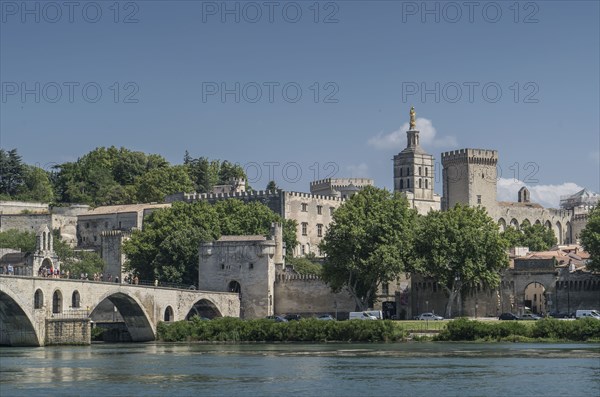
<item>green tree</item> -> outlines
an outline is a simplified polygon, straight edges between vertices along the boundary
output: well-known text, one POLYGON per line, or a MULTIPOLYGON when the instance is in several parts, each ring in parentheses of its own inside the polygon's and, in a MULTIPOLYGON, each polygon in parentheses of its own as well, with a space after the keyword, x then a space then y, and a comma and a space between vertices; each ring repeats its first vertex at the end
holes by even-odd
POLYGON ((275 191, 279 189, 275 181, 272 180, 267 184, 266 189, 268 191, 275 191))
POLYGON ((306 257, 295 257, 286 259, 286 264, 292 265, 296 272, 302 275, 314 275, 321 276, 323 268, 321 264, 314 262, 306 257))
POLYGON ((26 165, 23 179, 24 183, 21 187, 17 199, 25 201, 54 202, 54 194, 52 185, 50 181, 49 174, 41 168, 32 166, 26 165))
POLYGON ((386 190, 368 186, 349 199, 334 212, 332 221, 321 244, 321 249, 325 252, 326 256, 323 266, 323 278, 335 293, 346 288, 361 310, 371 307, 375 300, 377 290, 381 284, 393 281, 404 271, 409 271, 413 250, 414 236, 413 231, 416 221, 416 212, 410 209, 407 199, 399 193, 393 194, 386 190))
POLYGON ((501 233, 502 238, 506 241, 508 247, 513 247, 520 246, 527 247, 532 251, 542 251, 547 250, 553 246, 556 245, 557 241, 553 231, 550 229, 539 224, 532 225, 528 223, 523 223, 519 230, 511 226, 507 227, 506 230, 501 233))
POLYGON ((95 273, 102 273, 105 266, 105 263, 97 253, 92 251, 72 251, 70 255, 63 260, 61 264, 61 272, 64 273, 68 271, 72 278, 76 278, 81 274, 87 274, 90 278, 95 273))
POLYGON ((129 240, 124 243, 123 249, 127 257, 127 268, 138 275, 140 279, 151 280, 158 279, 162 281, 178 283, 195 284, 198 276, 198 250, 200 242, 217 239, 219 235, 219 222, 216 210, 209 204, 205 202, 198 202, 190 204, 175 202, 172 207, 154 211, 145 221, 144 230, 134 232, 129 240))
POLYGON ((528 247, 532 251, 544 251, 549 249, 557 244, 557 240, 553 232, 550 228, 542 226, 541 224, 535 224, 533 225, 522 225, 521 230, 523 236, 522 245, 528 247))
POLYGON ((194 185, 188 174, 185 166, 172 166, 153 169, 138 178, 136 182, 136 188, 137 200, 140 202, 160 202, 164 201, 166 195, 182 191, 187 192, 194 190, 194 185))
POLYGON ((448 297, 446 308, 446 317, 452 317, 452 306, 463 291, 475 288, 479 284, 488 289, 496 288, 500 281, 500 272, 508 266, 508 257, 505 251, 506 247, 506 240, 501 237, 496 222, 486 214, 486 209, 458 205, 450 210, 441 212, 433 211, 423 218, 417 233, 416 246, 420 259, 417 265, 417 272, 435 280, 445 291, 448 297))
POLYGON ((85 203, 94 205, 121 204, 136 202, 138 195, 130 193, 137 180, 152 171, 169 167, 168 161, 158 155, 147 155, 141 152, 134 152, 124 148, 117 149, 113 146, 108 148, 100 147, 89 152, 74 162, 69 162, 53 167, 57 170, 54 180, 54 189, 58 202, 74 202, 85 203), (120 193, 127 193, 123 196, 119 196, 120 193))
POLYGON ((31 253, 35 251, 36 243, 36 238, 35 233, 31 232, 24 232, 12 229, 0 233, 0 248, 4 248, 19 249, 25 253, 31 253))
POLYGON ((588 270, 593 271, 600 272, 600 206, 597 206, 589 212, 587 224, 581 233, 580 238, 583 247, 590 255, 590 259, 586 266, 588 270))
POLYGON ((171 207, 155 211, 146 219, 143 231, 134 232, 131 239, 124 243, 124 250, 128 259, 127 267, 142 279, 152 280, 156 279, 175 283, 196 284, 198 276, 198 250, 200 242, 216 240, 222 235, 269 235, 271 224, 275 222, 283 223, 284 241, 289 246, 296 244, 295 233, 289 239, 290 231, 295 231, 295 223, 285 222, 267 207, 260 203, 245 204, 238 200, 225 200, 212 205, 205 202, 198 202, 190 204, 178 202, 171 207))
POLYGON ((6 151, 0 148, 0 194, 6 197, 15 196, 19 191, 23 183, 25 175, 25 167, 20 156, 17 151, 17 149, 13 149, 6 151))

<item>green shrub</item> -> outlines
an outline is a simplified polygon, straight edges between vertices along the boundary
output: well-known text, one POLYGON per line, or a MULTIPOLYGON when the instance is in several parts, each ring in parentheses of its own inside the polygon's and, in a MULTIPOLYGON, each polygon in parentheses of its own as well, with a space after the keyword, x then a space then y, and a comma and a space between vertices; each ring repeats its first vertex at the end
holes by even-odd
POLYGON ((529 326, 526 322, 518 321, 484 322, 472 321, 465 318, 461 318, 449 322, 446 327, 435 339, 445 341, 502 340, 526 340, 547 339, 556 340, 583 341, 600 338, 600 321, 593 319, 582 319, 574 321, 566 321, 554 319, 542 319, 537 321, 529 326))
POLYGON ((157 329, 159 339, 166 341, 228 341, 237 342, 244 341, 267 342, 312 342, 345 341, 393 342, 406 339, 408 333, 390 321, 364 321, 358 320, 338 322, 334 321, 321 321, 314 319, 305 319, 298 321, 279 323, 267 319, 249 320, 243 320, 236 318, 219 318, 209 321, 194 318, 190 321, 182 321, 170 323, 160 323, 157 329))

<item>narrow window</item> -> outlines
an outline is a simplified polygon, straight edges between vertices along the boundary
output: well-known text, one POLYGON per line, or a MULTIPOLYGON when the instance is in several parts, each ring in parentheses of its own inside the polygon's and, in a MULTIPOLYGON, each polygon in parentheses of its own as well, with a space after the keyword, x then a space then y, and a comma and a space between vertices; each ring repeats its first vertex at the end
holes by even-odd
POLYGON ((301 206, 301 211, 303 212, 307 212, 307 203, 302 203, 301 206))
POLYGON ((400 189, 403 189, 404 188, 404 184, 402 178, 400 181, 400 189))
POLYGON ((418 167, 418 174, 420 177, 421 173, 421 167, 418 167))
POLYGON ((333 216, 334 211, 334 207, 330 207, 329 210, 330 216, 333 216))
POLYGON ((422 179, 419 179, 419 188, 422 188, 422 179))
POLYGON ((477 195, 477 204, 481 204, 481 195, 477 195))
POLYGON ((317 214, 321 215, 322 213, 322 205, 318 205, 317 208, 317 214))
POLYGON ((308 223, 304 222, 302 224, 302 235, 305 236, 307 235, 307 231, 308 223))
POLYGON ((407 179, 406 183, 406 187, 407 189, 410 188, 410 179, 407 179))
POLYGON ((323 225, 321 224, 317 224, 317 235, 318 237, 322 237, 323 225))
POLYGON ((425 188, 428 189, 428 179, 425 179, 425 188))

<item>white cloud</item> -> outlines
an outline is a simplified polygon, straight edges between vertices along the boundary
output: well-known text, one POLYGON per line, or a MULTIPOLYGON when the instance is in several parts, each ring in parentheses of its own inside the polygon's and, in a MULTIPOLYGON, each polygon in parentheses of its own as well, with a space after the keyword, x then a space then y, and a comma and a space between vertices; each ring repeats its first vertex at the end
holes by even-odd
MULTIPOLYGON (((416 129, 420 131, 420 143, 424 146, 428 146, 436 148, 455 148, 459 146, 455 136, 449 136, 437 137, 436 129, 433 126, 431 120, 423 118, 416 118, 416 129)), ((369 145, 381 150, 398 149, 402 149, 406 147, 406 132, 409 128, 409 123, 404 123, 399 129, 387 134, 380 132, 368 140, 369 145)))
POLYGON ((584 188, 574 183, 568 182, 557 185, 527 185, 520 180, 504 178, 500 178, 497 183, 497 201, 517 201, 517 195, 518 191, 521 187, 526 186, 530 192, 532 202, 538 203, 547 208, 559 208, 560 196, 574 194, 584 188))
POLYGON ((346 168, 349 173, 351 177, 359 178, 364 177, 364 178, 368 177, 368 165, 364 162, 357 165, 348 165, 346 168))

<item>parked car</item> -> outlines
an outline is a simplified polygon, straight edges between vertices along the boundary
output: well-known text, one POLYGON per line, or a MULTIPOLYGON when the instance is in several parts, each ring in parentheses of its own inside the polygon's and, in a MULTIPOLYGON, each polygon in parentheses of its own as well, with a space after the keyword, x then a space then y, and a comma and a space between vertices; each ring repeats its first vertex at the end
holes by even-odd
POLYGON ((276 322, 287 322, 289 321, 285 318, 281 316, 267 316, 266 319, 273 320, 276 322))
POLYGON ((417 320, 443 320, 444 318, 440 316, 436 315, 432 313, 421 313, 417 318, 417 320))
POLYGON ((284 318, 289 321, 299 321, 301 318, 301 316, 297 314, 287 314, 284 318))
POLYGON ((519 318, 522 320, 537 320, 541 319, 541 317, 535 314, 531 313, 525 313, 519 318))
POLYGON ((335 321, 335 318, 328 314, 324 315, 322 315, 318 317, 317 316, 317 320, 328 321, 335 321))
POLYGON ((574 316, 572 313, 570 314, 566 312, 558 312, 560 313, 555 312, 551 312, 550 314, 549 312, 549 316, 555 318, 573 318, 574 316))
POLYGON ((520 317, 512 313, 503 313, 499 316, 499 320, 520 320, 520 317))
POLYGON ((592 318, 600 320, 600 312, 596 310, 592 310, 588 309, 589 310, 577 310, 575 316, 577 319, 582 318, 592 318))

